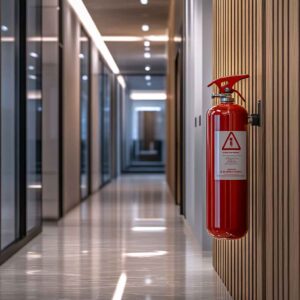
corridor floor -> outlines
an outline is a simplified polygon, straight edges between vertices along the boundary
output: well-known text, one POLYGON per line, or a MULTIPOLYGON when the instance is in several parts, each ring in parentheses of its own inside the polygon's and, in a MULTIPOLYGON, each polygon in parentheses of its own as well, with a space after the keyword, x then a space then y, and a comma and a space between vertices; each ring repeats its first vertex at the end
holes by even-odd
POLYGON ((56 224, 45 224, 41 234, 0 267, 0 299, 7 300, 29 299, 54 300, 123 299, 133 300, 138 299, 193 299, 197 300, 230 299, 222 283, 212 268, 210 255, 200 251, 199 246, 179 215, 178 209, 173 203, 163 176, 157 175, 127 175, 113 182, 69 213, 63 220, 56 224))

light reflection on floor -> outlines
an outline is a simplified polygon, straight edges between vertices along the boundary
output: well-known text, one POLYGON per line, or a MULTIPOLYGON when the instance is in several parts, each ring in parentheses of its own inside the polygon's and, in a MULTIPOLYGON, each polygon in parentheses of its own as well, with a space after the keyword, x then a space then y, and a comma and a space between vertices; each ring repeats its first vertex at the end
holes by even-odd
POLYGON ((210 255, 199 250, 194 238, 190 236, 167 190, 164 177, 159 175, 137 176, 132 175, 121 178, 108 185, 99 193, 72 211, 58 224, 46 224, 42 235, 36 238, 5 264, 0 267, 0 299, 115 299, 148 299, 193 299, 197 300, 230 299, 223 285, 212 268, 210 255))

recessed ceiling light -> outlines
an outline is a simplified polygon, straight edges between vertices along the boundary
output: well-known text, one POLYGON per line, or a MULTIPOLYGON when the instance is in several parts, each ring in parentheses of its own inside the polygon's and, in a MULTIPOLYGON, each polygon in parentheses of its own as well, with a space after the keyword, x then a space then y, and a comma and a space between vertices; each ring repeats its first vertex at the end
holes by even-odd
POLYGON ((140 0, 140 3, 143 5, 147 5, 148 4, 148 0, 140 0))
MULTIPOLYGON (((162 226, 152 227, 134 226, 136 227, 132 227, 131 230, 135 232, 159 232, 166 231, 166 227, 162 226)), ((156 111, 160 111, 162 109, 159 107, 155 107, 156 111)))
MULTIPOLYGON (((160 91, 142 90, 143 91, 134 90, 130 95, 131 100, 166 100, 167 98, 167 96, 165 92, 164 91, 160 91)), ((152 222, 153 224, 153 221, 152 222)))
POLYGON ((84 59, 85 57, 86 56, 82 53, 80 53, 79 56, 80 59, 84 59))
MULTIPOLYGON (((41 97, 33 97, 36 96, 41 96, 41 94, 39 93, 34 94, 32 93, 28 93, 28 98, 32 100, 37 99, 41 99, 41 97)), ((42 185, 38 184, 34 184, 32 185, 28 185, 28 188, 31 189, 41 189, 42 187, 42 185)))
POLYGON ((150 41, 144 41, 144 46, 146 47, 150 47, 150 41))
POLYGON ((30 70, 34 70, 36 68, 32 65, 29 65, 28 68, 30 70))
POLYGON ((143 25, 142 25, 141 29, 143 29, 141 30, 145 32, 149 31, 150 28, 149 25, 145 24, 143 25))
MULTIPOLYGON (((142 111, 154 111, 158 112, 162 110, 161 107, 153 106, 139 106, 141 107, 137 107, 136 106, 135 111, 139 112, 142 111)), ((135 230, 131 229, 134 231, 144 231, 142 230, 135 230)), ((152 232, 152 230, 148 231, 145 232, 152 232)), ((155 230, 154 232, 156 232, 155 230)))
POLYGON ((151 35, 149 36, 144 37, 138 36, 103 36, 103 41, 108 42, 135 42, 144 41, 145 43, 145 39, 150 42, 167 42, 169 41, 169 37, 166 35, 151 35))
POLYGON ((128 253, 124 253, 123 256, 133 258, 146 258, 160 256, 166 255, 169 253, 166 251, 154 251, 152 252, 138 252, 128 253))
POLYGON ((153 84, 151 82, 147 82, 147 86, 151 86, 153 84))
POLYGON ((145 69, 145 71, 149 72, 151 69, 151 67, 150 66, 146 66, 145 69))
POLYGON ((144 57, 148 59, 151 58, 151 54, 149 52, 145 52, 144 55, 144 57))
POLYGON ((88 80, 88 76, 87 75, 83 75, 82 78, 82 80, 87 81, 88 80))
POLYGON ((146 82, 147 81, 151 80, 151 76, 150 75, 146 75, 145 78, 146 82))

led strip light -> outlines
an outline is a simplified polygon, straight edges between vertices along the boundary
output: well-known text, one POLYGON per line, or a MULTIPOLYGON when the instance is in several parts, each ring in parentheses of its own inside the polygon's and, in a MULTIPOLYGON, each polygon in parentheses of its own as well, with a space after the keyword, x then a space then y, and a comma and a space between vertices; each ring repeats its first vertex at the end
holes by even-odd
POLYGON ((119 75, 120 71, 115 61, 105 43, 102 36, 92 18, 82 0, 68 0, 69 3, 78 17, 85 29, 88 33, 99 51, 107 63, 113 73, 117 75, 118 80, 124 89, 125 87, 125 82, 123 76, 119 75))

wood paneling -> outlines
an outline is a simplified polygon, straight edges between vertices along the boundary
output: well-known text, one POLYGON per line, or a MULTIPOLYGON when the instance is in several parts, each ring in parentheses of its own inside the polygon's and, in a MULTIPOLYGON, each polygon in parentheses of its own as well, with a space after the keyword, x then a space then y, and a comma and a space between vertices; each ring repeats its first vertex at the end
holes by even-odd
POLYGON ((246 237, 237 241, 214 241, 213 252, 214 267, 235 299, 300 299, 299 221, 299 64, 299 0, 269 0, 265 1, 255 0, 214 0, 214 72, 215 78, 226 75, 250 73, 250 79, 237 87, 247 99, 246 105, 250 114, 257 110, 257 100, 261 99, 264 116, 261 128, 249 127, 249 176, 250 228, 246 237))
POLYGON ((176 204, 181 204, 180 199, 177 195, 177 173, 178 165, 177 154, 179 145, 176 144, 177 140, 177 132, 176 123, 180 124, 184 122, 183 120, 174 118, 177 117, 176 110, 177 103, 176 102, 176 59, 180 43, 175 41, 175 37, 181 37, 181 30, 183 22, 184 1, 178 0, 170 0, 169 7, 168 33, 169 39, 168 46, 167 85, 166 117, 166 150, 167 154, 166 159, 166 178, 171 192, 175 199, 176 204))

